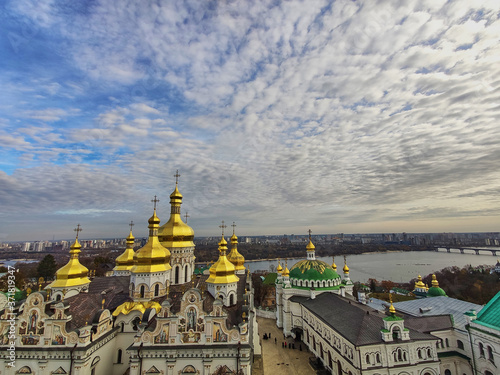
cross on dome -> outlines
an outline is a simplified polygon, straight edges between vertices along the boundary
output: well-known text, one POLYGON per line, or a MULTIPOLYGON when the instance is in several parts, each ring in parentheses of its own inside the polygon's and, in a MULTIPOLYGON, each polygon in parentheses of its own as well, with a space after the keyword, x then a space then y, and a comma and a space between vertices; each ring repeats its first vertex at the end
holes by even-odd
POLYGON ((187 223, 188 219, 190 216, 189 217, 187 210, 185 214, 186 215, 184 215, 186 223, 187 223))
POLYGON ((78 239, 79 233, 80 232, 82 231, 81 225, 79 224, 77 224, 77 228, 76 228, 73 230, 77 233, 76 235, 76 239, 78 239))
POLYGON ((310 229, 308 230, 309 236, 309 240, 311 240, 311 238, 312 230, 310 229))
POLYGON ((176 174, 174 176, 176 179, 176 186, 178 183, 178 178, 182 175, 180 175, 178 170, 176 170, 176 174))
POLYGON ((154 203, 154 210, 156 210, 156 203, 159 202, 159 198, 158 200, 156 195, 155 195, 153 200, 150 201, 154 203))
POLYGON ((130 230, 132 231, 132 227, 135 225, 132 220, 129 225, 130 226, 130 230))
POLYGON ((233 236, 235 233, 235 229, 236 225, 234 221, 233 220, 233 224, 231 225, 233 228, 233 236))
POLYGON ((222 224, 218 227, 221 228, 222 232, 222 238, 224 235, 224 229, 228 227, 224 224, 224 220, 222 220, 222 224))

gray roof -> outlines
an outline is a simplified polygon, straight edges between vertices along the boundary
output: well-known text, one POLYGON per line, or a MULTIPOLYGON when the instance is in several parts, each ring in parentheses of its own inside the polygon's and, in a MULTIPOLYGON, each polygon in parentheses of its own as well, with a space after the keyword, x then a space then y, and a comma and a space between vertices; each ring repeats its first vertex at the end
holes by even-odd
POLYGON ((453 316, 454 328, 461 330, 465 330, 466 321, 464 313, 470 310, 480 311, 483 306, 468 302, 444 296, 438 296, 395 303, 393 304, 397 312, 399 312, 418 317, 428 316, 451 315, 453 316))
MULTIPOLYGON (((308 299, 299 303, 312 312, 320 319, 345 338, 356 346, 375 344, 383 342, 381 332, 384 327, 383 319, 385 315, 364 305, 354 302, 332 293, 322 293, 314 299, 308 299)), ((419 332, 410 328, 410 339, 413 341, 435 339, 435 337, 430 334, 419 332)))

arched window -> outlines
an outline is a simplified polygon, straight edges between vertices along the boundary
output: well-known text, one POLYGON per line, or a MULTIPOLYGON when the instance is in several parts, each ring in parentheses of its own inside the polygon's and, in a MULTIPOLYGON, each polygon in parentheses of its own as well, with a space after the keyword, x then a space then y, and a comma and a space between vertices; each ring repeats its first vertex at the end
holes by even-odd
POLYGON ((446 346, 447 347, 449 347, 449 342, 448 338, 445 338, 446 346))
POLYGON ((479 343, 480 358, 481 357, 485 357, 484 347, 482 343, 479 343))
POLYGON ((431 358, 432 356, 431 350, 429 347, 427 350, 427 358, 431 358))
POLYGON ((120 349, 118 349, 117 354, 117 363, 120 364, 122 363, 122 350, 120 349))
POLYGON ((190 280, 188 280, 189 274, 188 265, 185 265, 185 269, 184 270, 185 274, 185 278, 184 282, 186 283, 190 280))
POLYGON ((234 294, 230 294, 229 299, 229 304, 230 306, 234 305, 234 294))
POLYGON ((338 374, 342 374, 342 367, 340 359, 340 357, 337 361, 337 372, 338 374))
POLYGON ((315 336, 313 336, 313 350, 316 351, 316 345, 315 336))
POLYGON ((176 266, 175 269, 175 284, 179 284, 179 266, 176 266))
POLYGON ((485 371, 484 375, 494 375, 489 371, 485 371))
POLYGON ((397 327, 394 327, 392 331, 393 339, 398 339, 400 336, 400 331, 399 327, 395 326, 397 327))
POLYGON ((320 356, 323 360, 324 359, 323 356, 323 347, 321 341, 320 344, 320 356))
POLYGON ((495 363, 494 362, 493 352, 491 346, 489 346, 487 347, 488 351, 488 358, 491 362, 495 363))
POLYGON ((61 299, 61 294, 58 294, 56 297, 56 301, 60 301, 61 299))
POLYGON ((376 362, 379 363, 381 362, 380 358, 380 354, 378 352, 376 355, 376 362))
POLYGON ((155 297, 159 295, 159 284, 156 284, 155 286, 154 293, 155 297))
POLYGON ((444 373, 444 375, 452 375, 451 371, 448 369, 446 369, 444 373))
POLYGON ((143 284, 140 288, 140 298, 145 298, 145 287, 143 284))
POLYGON ((120 330, 120 332, 124 332, 125 323, 123 322, 121 322, 120 327, 121 325, 120 330))
POLYGON ((370 357, 367 353, 366 358, 366 363, 369 364, 370 364, 370 357))
POLYGON ((464 350, 464 345, 462 341, 461 340, 457 340, 457 347, 460 349, 464 350))
POLYGON ((421 349, 419 349, 417 350, 418 356, 419 357, 417 358, 422 359, 422 353, 421 349))

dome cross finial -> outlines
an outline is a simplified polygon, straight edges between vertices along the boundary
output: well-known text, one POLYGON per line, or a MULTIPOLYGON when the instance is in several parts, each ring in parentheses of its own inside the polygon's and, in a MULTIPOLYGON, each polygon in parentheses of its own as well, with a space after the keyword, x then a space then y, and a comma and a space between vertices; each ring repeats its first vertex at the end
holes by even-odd
POLYGON ((311 238, 312 230, 310 229, 308 230, 309 236, 309 240, 311 240, 311 238))
POLYGON ((76 239, 78 239, 79 233, 80 232, 82 231, 81 225, 79 224, 77 224, 77 228, 74 229, 74 230, 76 233, 76 239))
POLYGON ((154 203, 154 210, 156 210, 156 203, 160 201, 159 198, 158 200, 156 195, 155 195, 153 200, 150 201, 154 203))
POLYGON ((235 229, 236 225, 234 221, 233 220, 233 224, 231 225, 233 228, 233 236, 235 233, 235 229))
POLYGON ((131 219, 131 222, 129 224, 130 227, 130 231, 132 231, 132 227, 135 225, 131 219))
POLYGON ((182 175, 180 175, 178 170, 176 170, 176 174, 174 176, 176 179, 176 186, 178 183, 178 178, 182 175))
POLYGON ((224 237, 224 229, 228 227, 224 224, 224 220, 222 220, 222 224, 218 227, 221 228, 222 232, 222 237, 224 237))
POLYGON ((190 216, 189 217, 187 210, 184 216, 185 217, 185 221, 187 224, 188 219, 190 216))

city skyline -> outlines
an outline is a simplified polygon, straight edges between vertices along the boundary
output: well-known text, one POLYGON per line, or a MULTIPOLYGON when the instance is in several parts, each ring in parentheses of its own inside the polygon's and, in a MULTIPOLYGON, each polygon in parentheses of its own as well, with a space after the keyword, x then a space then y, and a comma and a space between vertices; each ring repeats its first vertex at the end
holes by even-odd
POLYGON ((500 50, 500 5, 493 1, 413 1, 403 4, 341 1, 295 2, 213 2, 173 4, 147 4, 133 0, 119 6, 104 1, 59 5, 52 2, 6 1, 0 14, 5 32, 0 35, 0 84, 0 242, 29 241, 51 238, 71 238, 77 222, 84 226, 84 238, 119 238, 127 235, 129 221, 134 220, 136 237, 147 235, 147 220, 153 212, 152 196, 159 196, 158 215, 163 225, 170 215, 169 195, 174 190, 176 169, 180 172, 179 189, 184 196, 181 214, 189 213, 188 223, 199 237, 214 235, 221 220, 237 223, 236 233, 250 236, 283 233, 366 233, 497 232, 500 227, 500 145, 498 141, 500 50))

